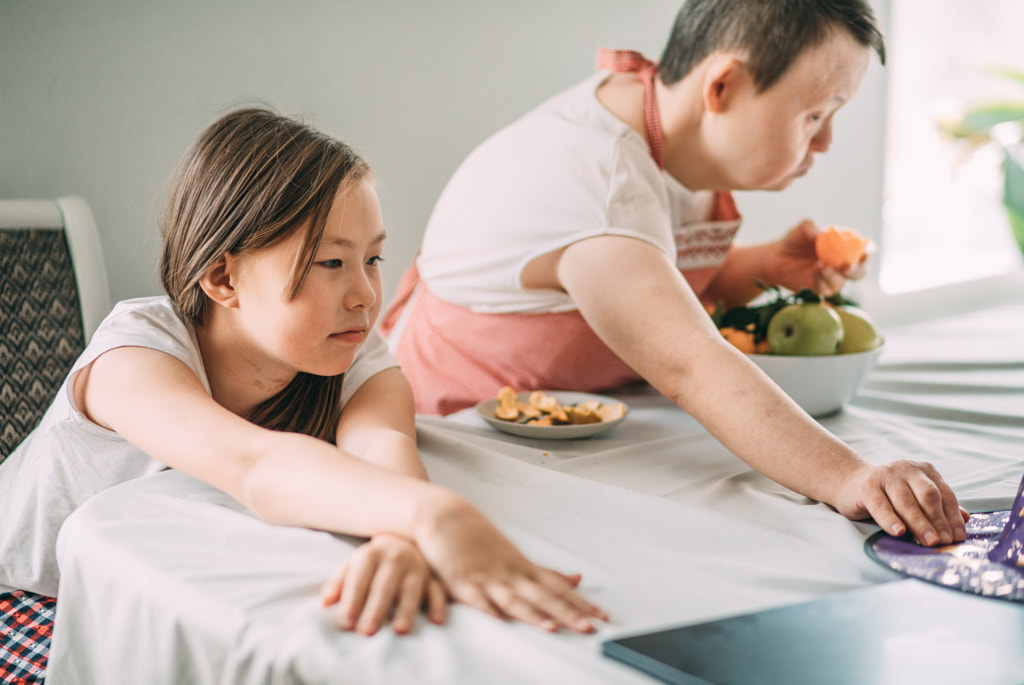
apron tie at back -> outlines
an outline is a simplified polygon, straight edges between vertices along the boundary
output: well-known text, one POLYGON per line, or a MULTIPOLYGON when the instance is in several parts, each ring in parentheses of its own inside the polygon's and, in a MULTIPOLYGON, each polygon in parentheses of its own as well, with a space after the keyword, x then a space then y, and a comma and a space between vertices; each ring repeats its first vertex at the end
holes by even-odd
POLYGON ((613 50, 601 47, 598 51, 595 68, 616 73, 633 73, 640 79, 644 87, 643 107, 645 132, 652 157, 660 169, 664 169, 663 158, 663 133, 655 94, 654 79, 658 65, 638 52, 626 50, 613 50))

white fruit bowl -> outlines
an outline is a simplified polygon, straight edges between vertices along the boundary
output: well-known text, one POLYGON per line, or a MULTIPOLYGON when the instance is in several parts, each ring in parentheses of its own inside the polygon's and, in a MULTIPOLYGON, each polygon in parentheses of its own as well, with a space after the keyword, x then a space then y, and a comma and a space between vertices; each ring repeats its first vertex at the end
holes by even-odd
POLYGON ((864 379, 874 367, 884 347, 884 343, 873 349, 859 353, 818 356, 791 356, 756 354, 746 355, 804 410, 812 416, 819 417, 839 411, 856 393, 864 379))

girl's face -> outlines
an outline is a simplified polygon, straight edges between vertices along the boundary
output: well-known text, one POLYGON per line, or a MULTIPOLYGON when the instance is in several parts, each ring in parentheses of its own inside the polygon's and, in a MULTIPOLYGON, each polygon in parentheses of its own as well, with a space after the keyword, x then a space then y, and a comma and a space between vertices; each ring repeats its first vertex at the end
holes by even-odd
POLYGON ((305 227, 301 227, 285 240, 272 247, 237 258, 236 272, 238 340, 261 378, 287 381, 297 372, 328 376, 337 375, 347 370, 378 317, 382 302, 381 257, 385 235, 377 195, 369 181, 364 181, 335 197, 310 271, 295 298, 289 298, 291 275, 305 235, 305 227))

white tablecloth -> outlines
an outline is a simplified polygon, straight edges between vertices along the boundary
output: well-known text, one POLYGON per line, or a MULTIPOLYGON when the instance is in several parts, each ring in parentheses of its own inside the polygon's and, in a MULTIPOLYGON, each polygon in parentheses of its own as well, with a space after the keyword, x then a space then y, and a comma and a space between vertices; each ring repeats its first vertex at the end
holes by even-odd
MULTIPOLYGON (((66 523, 57 546, 62 574, 48 685, 66 684, 405 683, 473 684, 490 683, 652 683, 647 677, 600 655, 600 641, 622 634, 793 603, 899 577, 867 558, 862 545, 877 526, 855 523, 764 478, 725 450, 685 413, 650 391, 624 396, 633 410, 625 422, 608 434, 586 440, 543 442, 496 433, 468 411, 447 419, 419 417, 420 448, 432 479, 469 497, 538 563, 585 574, 581 591, 610 612, 612 620, 595 635, 549 634, 456 605, 443 628, 420 619, 412 635, 399 638, 386 628, 372 638, 337 631, 317 599, 319 584, 337 569, 353 548, 353 540, 324 533, 264 524, 224 494, 178 472, 169 471, 118 486, 90 500, 66 523)), ((878 366, 846 411, 820 421, 870 460, 923 459, 934 462, 969 510, 1007 508, 1024 471, 1024 306, 1019 304, 887 331, 888 342, 878 366)))

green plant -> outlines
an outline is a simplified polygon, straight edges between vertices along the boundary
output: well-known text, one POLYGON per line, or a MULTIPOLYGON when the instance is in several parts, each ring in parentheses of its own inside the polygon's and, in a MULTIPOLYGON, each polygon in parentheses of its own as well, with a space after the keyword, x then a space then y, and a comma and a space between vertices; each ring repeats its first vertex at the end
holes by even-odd
MULTIPOLYGON (((1002 146, 1004 179, 1003 202, 1006 209, 1012 233, 1020 249, 1024 254, 1024 97, 1018 100, 1008 99, 990 102, 970 108, 960 119, 940 122, 939 127, 950 138, 967 141, 972 149, 993 142, 1002 146), (1006 131, 1006 135, 999 135, 998 140, 993 134, 997 131, 1006 131), (1015 123, 1015 131, 1008 130, 1015 123)), ((1011 68, 995 68, 988 70, 993 74, 1013 80, 1024 86, 1024 71, 1011 68)))
MULTIPOLYGON (((940 129, 951 138, 965 140, 974 145, 981 145, 992 141, 992 134, 995 127, 1012 122, 1018 123, 1017 141, 1024 139, 1024 94, 1020 100, 1008 99, 989 102, 968 109, 962 117, 954 120, 947 120, 939 122, 940 129)), ((1017 82, 1024 86, 1024 71, 1018 69, 998 67, 987 70, 991 73, 1017 82)))

